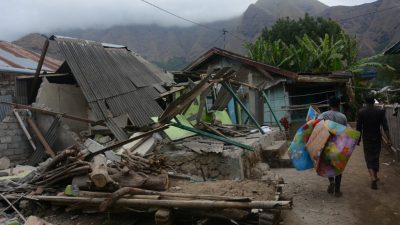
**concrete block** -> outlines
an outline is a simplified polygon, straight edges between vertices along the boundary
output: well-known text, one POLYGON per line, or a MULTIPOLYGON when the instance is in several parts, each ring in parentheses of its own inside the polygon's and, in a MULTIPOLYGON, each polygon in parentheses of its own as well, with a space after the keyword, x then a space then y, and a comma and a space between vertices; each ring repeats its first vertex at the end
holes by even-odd
POLYGON ((11 137, 12 141, 13 142, 20 142, 24 140, 21 136, 13 136, 11 137))
POLYGON ((84 145, 88 150, 90 152, 94 152, 96 151, 104 148, 104 146, 91 139, 87 139, 84 144, 84 145))
POLYGON ((14 142, 8 144, 8 146, 9 149, 15 149, 23 146, 25 145, 21 142, 12 143, 14 142))
POLYGON ((4 143, 0 143, 0 151, 6 151, 8 149, 8 145, 4 143))
POLYGON ((2 144, 6 143, 5 144, 13 142, 12 141, 12 140, 11 136, 2 136, 4 137, 0 137, 0 143, 4 143, 2 144))
POLYGON ((3 122, 1 122, 0 125, 0 130, 4 130, 8 129, 8 124, 3 122))
POLYGON ((21 148, 17 148, 13 150, 14 154, 18 155, 19 154, 26 154, 30 153, 30 150, 26 149, 27 148, 19 147, 21 148))
POLYGON ((21 126, 17 123, 12 122, 8 124, 8 129, 19 129, 20 127, 21 126))

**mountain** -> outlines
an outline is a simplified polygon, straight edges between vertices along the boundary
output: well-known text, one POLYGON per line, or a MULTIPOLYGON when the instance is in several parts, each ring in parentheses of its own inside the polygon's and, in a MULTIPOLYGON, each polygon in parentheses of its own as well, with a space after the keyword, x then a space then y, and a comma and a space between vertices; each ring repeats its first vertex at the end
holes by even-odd
MULTIPOLYGON (((316 0, 258 0, 255 4, 251 4, 242 15, 228 20, 205 24, 209 29, 200 26, 182 27, 165 27, 157 25, 138 25, 116 26, 106 29, 69 30, 57 33, 61 35, 124 45, 165 69, 180 69, 204 52, 214 46, 224 48, 242 54, 247 53, 243 47, 243 41, 254 41, 265 26, 270 26, 275 23, 277 19, 284 17, 296 18, 303 17, 305 13, 316 16, 321 16, 334 19, 348 32, 355 35, 360 42, 361 56, 368 56, 380 52, 388 46, 400 39, 400 7, 397 0, 381 0, 371 3, 349 7, 341 6, 329 7, 316 0), (226 35, 222 35, 222 29, 229 31, 226 35)), ((38 39, 37 35, 29 35, 15 42, 15 43, 24 47, 41 52, 42 44, 38 39)), ((49 54, 57 59, 57 49, 50 46, 49 54)))
MULTIPOLYGON (((279 17, 288 17, 297 18, 303 16, 306 12, 312 15, 317 15, 328 7, 316 0, 260 0, 249 6, 247 10, 240 16, 227 20, 206 24, 211 30, 199 26, 183 27, 164 27, 156 25, 138 25, 116 26, 106 29, 99 29, 73 30, 57 32, 62 35, 125 45, 147 59, 167 68, 172 64, 177 65, 176 67, 181 67, 200 55, 202 53, 212 47, 225 47, 229 50, 240 53, 245 53, 243 46, 243 40, 247 40, 251 41, 255 39, 266 25, 271 26, 279 17), (223 29, 228 30, 230 32, 224 36, 222 34, 223 29)), ((40 52, 42 47, 40 36, 32 34, 14 42, 14 43, 33 50, 40 52)), ((57 50, 50 46, 49 55, 58 57, 57 50)))
POLYGON ((381 53, 384 49, 400 40, 400 4, 399 0, 379 0, 379 1, 351 7, 342 6, 330 7, 320 14, 322 16, 331 18, 336 21, 347 31, 351 34, 355 35, 359 42, 360 54, 362 56, 369 56, 377 53, 381 53))

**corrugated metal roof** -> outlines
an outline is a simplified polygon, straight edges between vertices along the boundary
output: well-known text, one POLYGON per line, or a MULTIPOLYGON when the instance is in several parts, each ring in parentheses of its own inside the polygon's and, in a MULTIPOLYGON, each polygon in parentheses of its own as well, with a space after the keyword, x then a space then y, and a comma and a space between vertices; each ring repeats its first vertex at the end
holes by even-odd
POLYGON ((68 65, 81 88, 83 93, 98 120, 103 120, 110 117, 116 117, 127 113, 134 126, 141 127, 152 123, 151 117, 160 116, 163 111, 154 99, 159 97, 159 92, 152 86, 163 81, 138 60, 132 54, 129 50, 120 46, 114 49, 110 43, 106 47, 101 43, 92 41, 70 38, 53 36, 51 39, 56 40, 61 51, 65 58, 68 65))
MULTIPOLYGON (((12 105, 4 104, 0 104, 0 121, 4 121, 3 120, 6 116, 7 113, 12 109, 11 106, 12 105)), ((1 96, 0 97, 0 101, 3 102, 7 102, 11 103, 12 101, 12 96, 10 95, 3 95, 1 96)))
POLYGON ((386 55, 389 55, 400 54, 400 41, 399 41, 383 53, 386 55))
POLYGON ((185 68, 184 67, 184 71, 189 72, 195 71, 199 66, 206 62, 212 57, 216 55, 226 57, 231 59, 236 60, 244 64, 260 69, 279 75, 289 78, 294 79, 296 79, 298 75, 297 73, 282 69, 269 65, 255 61, 249 58, 229 51, 214 47, 202 55, 185 68))
MULTIPOLYGON (((40 55, 36 53, 30 51, 11 43, 3 41, 0 41, 0 71, 12 73, 30 74, 34 74, 36 70, 38 62, 40 58, 40 55)), ((62 62, 52 58, 46 57, 42 69, 42 71, 54 72, 61 64, 62 62)))

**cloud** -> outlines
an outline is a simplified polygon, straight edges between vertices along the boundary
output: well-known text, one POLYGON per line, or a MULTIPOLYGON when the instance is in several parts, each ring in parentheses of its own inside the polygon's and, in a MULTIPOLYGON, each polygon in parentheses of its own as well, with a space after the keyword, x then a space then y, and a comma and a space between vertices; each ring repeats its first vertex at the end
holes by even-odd
MULTIPOLYGON (((187 26, 191 24, 174 17, 154 8, 140 0, 33 0, 0 0, 0 39, 10 41, 32 32, 46 33, 59 30, 64 30, 78 28, 104 28, 116 25, 139 24, 151 24, 187 26)), ((241 15, 251 3, 253 3, 257 0, 204 0, 200 1, 186 0, 147 0, 150 2, 188 19, 199 22, 204 23, 230 18, 241 15)))
POLYGON ((358 5, 366 3, 368 3, 373 2, 378 0, 354 0, 348 1, 350 0, 318 0, 321 2, 329 6, 334 6, 338 5, 349 6, 358 5))
MULTIPOLYGON (((29 33, 35 32, 42 33, 48 33, 78 28, 105 28, 116 25, 139 24, 150 24, 188 26, 191 24, 163 12, 147 4, 140 0, 0 0, 0 40, 6 40, 11 41, 29 33)), ((242 14, 250 4, 257 0, 146 0, 181 16, 197 22, 204 23, 231 18, 242 14)), ((319 0, 329 5, 348 4, 350 1, 353 5, 373 1, 371 0, 319 0)))

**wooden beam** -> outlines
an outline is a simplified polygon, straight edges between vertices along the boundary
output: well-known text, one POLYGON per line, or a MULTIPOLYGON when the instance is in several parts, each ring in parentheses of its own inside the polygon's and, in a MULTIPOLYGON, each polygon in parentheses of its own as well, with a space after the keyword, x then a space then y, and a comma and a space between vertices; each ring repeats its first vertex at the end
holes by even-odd
POLYGON ((43 146, 45 150, 45 152, 53 158, 57 155, 55 153, 52 149, 37 126, 35 122, 34 122, 32 118, 27 118, 27 121, 29 125, 32 129, 33 133, 35 133, 36 136, 43 146))
POLYGON ((95 121, 84 118, 79 117, 66 114, 66 113, 55 112, 47 110, 34 107, 26 105, 23 105, 19 104, 0 101, 0 104, 6 104, 11 105, 15 108, 20 109, 26 109, 44 114, 49 115, 57 116, 58 115, 62 116, 64 118, 87 123, 95 124, 99 124, 103 122, 104 121, 95 121))

